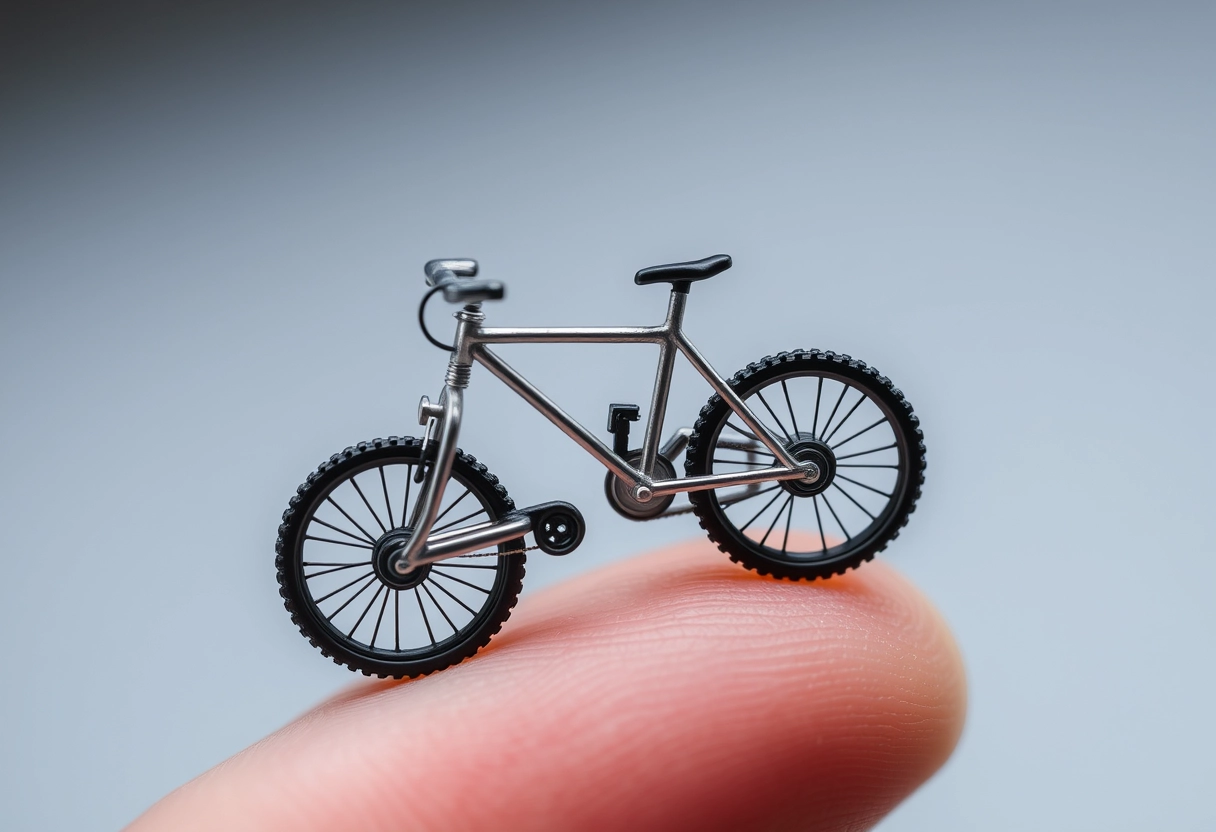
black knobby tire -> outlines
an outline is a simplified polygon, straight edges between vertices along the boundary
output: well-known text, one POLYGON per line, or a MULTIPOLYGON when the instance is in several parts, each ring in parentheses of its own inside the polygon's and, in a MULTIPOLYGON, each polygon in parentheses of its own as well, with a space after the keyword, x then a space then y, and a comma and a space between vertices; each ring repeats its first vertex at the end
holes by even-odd
MULTIPOLYGON (((276 545, 276 569, 284 604, 303 635, 329 658, 367 675, 398 678, 420 676, 458 663, 484 647, 509 616, 521 590, 525 567, 524 554, 498 555, 524 549, 523 537, 507 542, 484 556, 443 561, 406 580, 395 577, 384 565, 385 550, 411 533, 405 521, 422 488, 412 482, 423 444, 413 437, 392 437, 357 444, 328 459, 300 486, 283 516, 276 545), (353 574, 361 575, 346 589, 339 588, 353 574)), ((515 508, 513 502, 495 476, 469 455, 458 450, 434 531, 498 519, 515 508)))
MULTIPOLYGON (((914 510, 924 481, 925 448, 918 420, 902 393, 875 369, 846 355, 814 350, 799 350, 766 357, 738 372, 728 384, 792 453, 796 448, 803 459, 814 459, 826 474, 816 485, 793 481, 742 488, 689 492, 693 510, 710 539, 735 561, 759 573, 792 580, 826 578, 869 561, 895 538, 914 510), (794 534, 800 525, 812 530, 809 534, 794 534), (829 409, 831 417, 819 427, 829 409), (764 507, 753 517, 752 508, 764 507), (797 511, 799 525, 791 523, 797 511)), ((686 452, 686 473, 690 476, 743 471, 777 464, 770 452, 738 451, 739 445, 759 446, 754 437, 737 427, 743 423, 716 393, 701 410, 686 452)))

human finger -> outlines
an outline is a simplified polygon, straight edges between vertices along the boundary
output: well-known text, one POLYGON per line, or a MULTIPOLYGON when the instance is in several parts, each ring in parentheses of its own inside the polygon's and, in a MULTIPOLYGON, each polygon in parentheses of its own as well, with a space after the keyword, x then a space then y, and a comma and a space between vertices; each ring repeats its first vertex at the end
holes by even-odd
POLYGON ((616 564, 527 599, 485 652, 457 667, 410 683, 370 683, 327 703, 169 796, 137 821, 131 829, 323 830, 488 829, 864 829, 874 824, 943 764, 959 738, 965 707, 965 685, 959 654, 940 616, 914 587, 881 563, 826 581, 792 584, 746 573, 702 541, 616 564))

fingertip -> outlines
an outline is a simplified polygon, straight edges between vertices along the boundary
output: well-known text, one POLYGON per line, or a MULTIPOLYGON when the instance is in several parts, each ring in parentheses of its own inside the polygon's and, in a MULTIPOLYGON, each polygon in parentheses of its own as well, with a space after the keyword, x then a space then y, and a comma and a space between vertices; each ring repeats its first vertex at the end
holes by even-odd
POLYGON ((498 828, 868 828, 936 771, 957 744, 966 708, 965 678, 959 652, 941 616, 913 585, 885 564, 873 563, 830 580, 800 583, 768 579, 740 568, 703 540, 622 562, 526 598, 489 650, 456 668, 406 684, 371 683, 350 691, 238 758, 237 767, 185 788, 160 814, 166 818, 221 794, 241 822, 228 828, 276 828, 289 821, 296 829, 498 828))

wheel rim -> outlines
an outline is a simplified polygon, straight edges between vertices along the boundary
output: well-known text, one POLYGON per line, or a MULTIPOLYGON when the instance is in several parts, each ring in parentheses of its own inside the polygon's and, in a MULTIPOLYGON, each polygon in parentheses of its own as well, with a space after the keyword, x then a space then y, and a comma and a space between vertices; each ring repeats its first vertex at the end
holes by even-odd
MULTIPOLYGON (((295 560, 301 593, 311 619, 348 650, 384 662, 397 663, 436 656, 463 643, 493 612, 507 581, 506 565, 497 553, 440 562, 422 568, 405 580, 386 572, 387 555, 411 536, 408 521, 423 488, 412 483, 417 463, 402 460, 372 461, 343 475, 314 499, 302 521, 295 560)), ((452 472, 431 533, 455 530, 497 518, 494 508, 457 470, 452 472)))
MULTIPOLYGON (((909 448, 891 407, 873 390, 846 376, 818 368, 783 375, 740 393, 760 422, 782 441, 795 458, 815 460, 823 475, 817 483, 790 481, 710 492, 711 506, 722 522, 734 528, 742 543, 768 559, 794 564, 825 563, 848 559, 882 536, 908 488, 909 448)), ((736 414, 729 410, 711 438, 707 462, 708 473, 737 473, 778 464, 771 452, 758 443, 736 414)))

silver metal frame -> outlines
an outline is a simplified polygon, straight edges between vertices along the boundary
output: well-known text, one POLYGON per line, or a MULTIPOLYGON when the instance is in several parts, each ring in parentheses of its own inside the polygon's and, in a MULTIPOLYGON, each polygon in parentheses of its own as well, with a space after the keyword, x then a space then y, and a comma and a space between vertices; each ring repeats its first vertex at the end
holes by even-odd
POLYGON ((475 304, 456 313, 457 327, 445 387, 438 403, 432 404, 424 397, 419 407, 419 417, 436 446, 429 476, 410 523, 415 532, 398 560, 400 571, 472 551, 522 534, 513 524, 509 532, 503 523, 487 525, 468 537, 449 534, 427 539, 451 472, 462 413, 464 388, 468 385, 473 361, 480 363, 630 487, 633 498, 642 503, 679 492, 752 485, 766 481, 797 479, 817 480, 820 471, 812 463, 800 463, 787 452, 780 439, 765 427, 685 335, 682 326, 688 294, 673 288, 664 324, 648 327, 491 328, 481 326, 486 317, 475 304), (659 360, 638 468, 631 465, 490 349, 490 344, 651 343, 659 346, 659 360), (657 454, 674 455, 684 448, 692 431, 685 427, 676 432, 660 450, 660 436, 665 418, 675 354, 680 352, 781 465, 743 472, 655 480, 653 476, 657 454))

